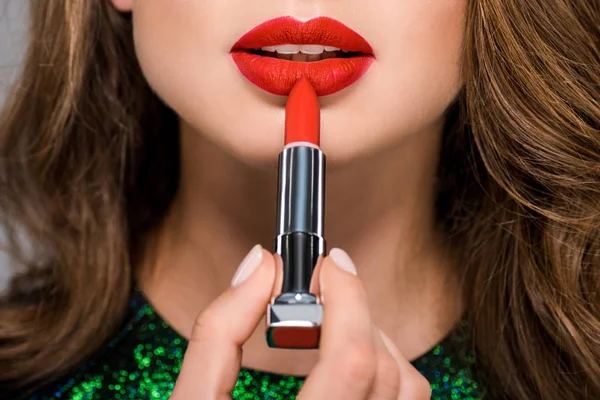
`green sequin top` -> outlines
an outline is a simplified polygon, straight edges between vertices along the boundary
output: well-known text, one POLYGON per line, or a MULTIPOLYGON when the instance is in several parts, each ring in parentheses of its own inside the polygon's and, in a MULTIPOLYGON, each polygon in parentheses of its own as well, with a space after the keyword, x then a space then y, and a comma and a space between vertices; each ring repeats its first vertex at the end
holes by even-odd
MULTIPOLYGON (((185 339, 175 332, 154 310, 141 293, 135 292, 130 304, 130 314, 121 331, 89 361, 69 376, 65 377, 35 394, 28 400, 69 399, 73 400, 110 399, 168 399, 178 375, 187 343, 185 339)), ((467 348, 463 324, 425 355, 412 363, 429 380, 432 388, 432 400, 469 400, 481 398, 479 385, 474 372, 474 358, 467 348)), ((232 394, 233 400, 271 400, 294 399, 305 378, 267 373, 255 370, 242 369, 232 394)))

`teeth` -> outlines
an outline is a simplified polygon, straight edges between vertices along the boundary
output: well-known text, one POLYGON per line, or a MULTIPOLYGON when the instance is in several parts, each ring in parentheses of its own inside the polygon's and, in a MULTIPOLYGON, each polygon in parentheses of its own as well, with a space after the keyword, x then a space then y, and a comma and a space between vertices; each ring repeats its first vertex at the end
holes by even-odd
POLYGON ((300 46, 300 52, 304 54, 314 55, 321 54, 325 51, 325 47, 324 46, 316 45, 304 45, 300 46))
POLYGON ((300 52, 304 54, 315 55, 321 54, 326 51, 336 51, 340 49, 333 47, 329 46, 313 45, 303 45, 301 46, 300 47, 300 52))
POLYGON ((279 54, 297 54, 299 53, 311 55, 317 55, 321 54, 325 52, 330 52, 339 51, 340 49, 332 46, 312 45, 303 45, 283 44, 285 45, 273 46, 265 46, 260 49, 267 52, 275 52, 279 54))
POLYGON ((300 50, 301 46, 297 45, 287 44, 285 45, 275 46, 275 51, 280 54, 296 54, 300 52, 300 50))

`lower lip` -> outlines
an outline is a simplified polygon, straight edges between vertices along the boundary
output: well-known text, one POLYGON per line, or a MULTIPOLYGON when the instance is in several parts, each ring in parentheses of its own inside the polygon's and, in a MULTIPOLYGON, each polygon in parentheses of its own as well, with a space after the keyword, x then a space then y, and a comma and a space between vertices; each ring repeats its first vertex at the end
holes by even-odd
POLYGON ((320 97, 335 93, 351 85, 364 75, 373 62, 373 55, 363 55, 347 58, 331 58, 314 62, 298 62, 256 55, 249 52, 236 50, 232 52, 233 60, 242 74, 251 82, 267 92, 277 95, 287 96, 297 81, 303 77, 307 77, 320 97))

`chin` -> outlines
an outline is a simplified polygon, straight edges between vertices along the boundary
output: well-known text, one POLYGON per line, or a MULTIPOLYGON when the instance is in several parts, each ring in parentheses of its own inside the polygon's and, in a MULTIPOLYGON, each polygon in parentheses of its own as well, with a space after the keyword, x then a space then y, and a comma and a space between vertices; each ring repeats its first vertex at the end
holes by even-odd
MULTIPOLYGON (((279 154, 284 149, 285 109, 284 105, 268 106, 254 99, 253 105, 240 110, 239 117, 227 124, 221 122, 223 118, 207 118, 207 113, 181 111, 180 115, 188 114, 197 118, 181 119, 185 127, 181 133, 190 137, 185 141, 193 146, 215 146, 210 151, 221 152, 253 168, 266 169, 276 168, 279 154)), ((321 129, 321 148, 326 155, 328 167, 337 169, 382 152, 391 147, 401 138, 396 129, 389 135, 376 130, 386 128, 377 126, 365 119, 347 117, 358 113, 340 106, 340 109, 330 108, 322 112, 321 129)))

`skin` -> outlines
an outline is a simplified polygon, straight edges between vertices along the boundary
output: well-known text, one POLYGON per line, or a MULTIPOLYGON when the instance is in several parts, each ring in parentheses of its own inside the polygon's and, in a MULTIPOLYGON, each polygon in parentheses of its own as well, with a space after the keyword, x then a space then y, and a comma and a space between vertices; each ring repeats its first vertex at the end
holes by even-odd
POLYGON ((149 240, 145 259, 139 269, 139 284, 156 309, 171 326, 194 343, 189 348, 176 392, 179 399, 208 387, 224 396, 238 366, 285 374, 310 375, 306 398, 372 398, 370 387, 379 387, 381 366, 399 379, 399 386, 380 398, 419 398, 424 393, 422 379, 408 363, 433 347, 455 326, 463 311, 460 286, 452 263, 452 250, 446 247, 434 219, 435 177, 445 110, 461 89, 460 61, 466 0, 294 1, 120 0, 111 0, 118 10, 133 13, 135 48, 146 79, 159 96, 179 114, 181 123, 181 186, 163 224, 149 240), (228 51, 244 33, 266 20, 287 14, 305 20, 322 14, 339 20, 361 34, 372 46, 377 59, 363 78, 347 89, 322 99, 322 147, 328 158, 326 236, 329 246, 345 248, 358 270, 358 277, 343 275, 329 258, 325 258, 320 278, 330 290, 323 329, 333 332, 318 351, 293 352, 266 348, 263 314, 278 269, 266 250, 263 263, 246 283, 228 288, 238 262, 256 242, 271 249, 275 225, 276 161, 282 147, 285 97, 272 96, 251 84, 239 73, 228 51), (364 387, 345 397, 333 382, 361 375, 368 376, 364 387), (354 369, 352 348, 364 349, 365 371, 354 369), (214 320, 214 314, 230 316, 221 328, 214 320), (223 352, 208 351, 202 343, 212 343, 223 352), (383 346, 379 329, 388 337, 389 347, 383 346), (356 305, 340 304, 350 298, 356 305), (215 336, 204 325, 220 333, 215 336))
MULTIPOLYGON (((298 394, 298 400, 317 399, 404 399, 417 400, 429 398, 430 394, 429 384, 399 352, 392 342, 373 324, 366 300, 366 293, 360 279, 335 265, 329 256, 320 266, 312 287, 323 296, 324 317, 319 360, 298 394)), ((262 261, 243 283, 227 290, 207 307, 196 321, 180 374, 171 398, 175 400, 196 398, 227 399, 236 382, 242 358, 242 345, 249 337, 259 322, 270 297, 279 294, 276 283, 281 283, 282 265, 268 252, 260 248, 262 261), (233 317, 224 320, 223 314, 233 317), (206 370, 205 365, 210 365, 210 371, 206 370)))

